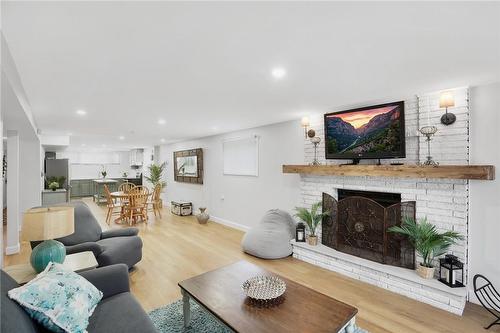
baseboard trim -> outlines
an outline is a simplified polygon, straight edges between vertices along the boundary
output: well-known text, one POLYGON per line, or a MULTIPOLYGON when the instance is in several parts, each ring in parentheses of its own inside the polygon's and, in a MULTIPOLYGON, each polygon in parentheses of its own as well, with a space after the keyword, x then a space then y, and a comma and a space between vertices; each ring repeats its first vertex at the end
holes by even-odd
POLYGON ((20 252, 20 244, 18 243, 17 245, 8 247, 5 248, 5 254, 8 255, 16 254, 20 252))
POLYGON ((250 227, 231 221, 214 216, 210 216, 210 221, 220 224, 236 229, 246 232, 250 229, 250 227))

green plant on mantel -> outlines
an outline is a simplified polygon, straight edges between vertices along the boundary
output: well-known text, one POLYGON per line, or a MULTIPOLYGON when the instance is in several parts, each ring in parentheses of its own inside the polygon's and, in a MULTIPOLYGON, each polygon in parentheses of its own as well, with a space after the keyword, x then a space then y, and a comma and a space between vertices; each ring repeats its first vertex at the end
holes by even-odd
POLYGON ((155 187, 160 184, 162 191, 166 185, 166 183, 163 179, 163 174, 165 170, 166 166, 166 162, 162 162, 164 163, 158 164, 153 163, 149 167, 148 165, 149 176, 145 176, 145 179, 149 182, 155 187))
POLYGON ((51 182, 48 186, 50 190, 55 191, 60 187, 58 186, 60 186, 58 182, 54 181, 55 182, 51 182))
POLYGON ((309 234, 313 237, 316 236, 316 231, 317 227, 324 217, 328 216, 330 212, 321 212, 322 204, 321 202, 317 202, 312 205, 310 211, 306 208, 300 207, 295 208, 296 212, 295 216, 304 222, 305 222, 309 230, 309 234))
POLYGON ((402 222, 401 226, 394 226, 389 228, 387 231, 407 236, 411 244, 415 247, 415 251, 423 258, 422 266, 430 268, 433 268, 432 261, 436 258, 446 253, 451 245, 455 244, 457 240, 462 240, 463 236, 456 232, 452 231, 447 231, 441 233, 437 231, 436 226, 428 222, 426 218, 420 219, 418 223, 413 218, 405 217, 402 222))

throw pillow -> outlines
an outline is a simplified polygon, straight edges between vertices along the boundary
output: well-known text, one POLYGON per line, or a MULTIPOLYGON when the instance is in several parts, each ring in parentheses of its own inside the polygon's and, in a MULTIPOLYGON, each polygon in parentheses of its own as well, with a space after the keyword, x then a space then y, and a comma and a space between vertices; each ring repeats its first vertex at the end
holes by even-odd
POLYGON ((89 319, 98 303, 102 298, 102 292, 84 278, 63 266, 63 265, 51 262, 38 276, 23 286, 13 289, 8 292, 8 296, 22 306, 30 316, 34 320, 49 330, 55 332, 60 332, 81 333, 85 332, 89 323, 89 319))

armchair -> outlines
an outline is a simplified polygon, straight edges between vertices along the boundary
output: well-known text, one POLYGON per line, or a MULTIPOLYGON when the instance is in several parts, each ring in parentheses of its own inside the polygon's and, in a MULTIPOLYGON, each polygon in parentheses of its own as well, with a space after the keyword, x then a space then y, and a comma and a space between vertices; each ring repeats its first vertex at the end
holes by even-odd
MULTIPOLYGON (((65 245, 67 254, 89 251, 93 252, 100 267, 114 264, 123 263, 131 268, 142 259, 142 242, 141 238, 137 236, 138 232, 137 228, 116 229, 108 230, 103 232, 99 224, 87 205, 82 202, 74 202, 70 204, 75 207, 75 232, 68 236, 56 239, 65 245)), ((39 242, 31 242, 32 249, 39 242)))

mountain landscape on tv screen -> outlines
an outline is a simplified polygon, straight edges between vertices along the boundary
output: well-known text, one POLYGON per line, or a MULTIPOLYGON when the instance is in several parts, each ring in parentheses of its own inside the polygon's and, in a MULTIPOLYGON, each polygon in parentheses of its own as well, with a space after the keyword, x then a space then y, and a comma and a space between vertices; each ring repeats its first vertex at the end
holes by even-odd
POLYGON ((356 125, 354 121, 349 121, 349 115, 357 113, 366 114, 367 119, 374 109, 344 114, 337 116, 333 115, 327 116, 326 123, 326 130, 327 134, 326 141, 326 149, 329 154, 335 154, 339 155, 344 154, 355 155, 371 153, 390 152, 399 152, 401 145, 401 128, 399 119, 401 114, 398 106, 388 107, 389 111, 375 115, 367 122, 357 128, 352 124, 356 125))

